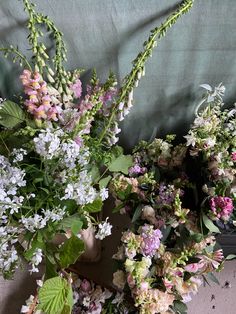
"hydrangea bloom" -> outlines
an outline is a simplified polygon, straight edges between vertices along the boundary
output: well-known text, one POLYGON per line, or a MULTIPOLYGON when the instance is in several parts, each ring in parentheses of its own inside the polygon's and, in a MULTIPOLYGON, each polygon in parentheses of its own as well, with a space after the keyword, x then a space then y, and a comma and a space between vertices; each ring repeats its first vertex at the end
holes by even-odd
POLYGON ((160 239, 162 238, 162 234, 160 230, 158 229, 153 229, 155 228, 151 225, 146 224, 140 228, 139 232, 142 239, 141 249, 141 253, 145 256, 153 257, 156 253, 160 245, 160 239))

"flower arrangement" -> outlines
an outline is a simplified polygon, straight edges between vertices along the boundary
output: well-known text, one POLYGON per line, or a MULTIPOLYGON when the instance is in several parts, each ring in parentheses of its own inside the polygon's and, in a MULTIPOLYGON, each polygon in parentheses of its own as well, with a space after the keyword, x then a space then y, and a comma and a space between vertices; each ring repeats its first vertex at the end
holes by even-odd
POLYGON ((131 155, 125 155, 122 148, 118 146, 119 122, 123 120, 133 105, 133 91, 141 77, 145 74, 145 64, 157 42, 178 19, 191 8, 193 0, 185 0, 175 12, 159 27, 153 29, 141 52, 133 62, 131 72, 125 77, 121 87, 117 86, 115 75, 111 73, 106 81, 102 84, 94 71, 88 86, 83 86, 80 77, 82 70, 67 71, 64 65, 66 58, 66 50, 61 33, 48 17, 36 12, 35 7, 29 0, 22 0, 28 16, 29 42, 33 56, 29 61, 16 47, 0 48, 6 56, 11 55, 25 67, 20 77, 24 93, 17 98, 17 102, 2 99, 0 105, 0 236, 0 270, 5 278, 11 278, 23 258, 29 263, 31 272, 38 272, 41 263, 45 262, 45 271, 36 296, 30 298, 22 308, 22 313, 92 313, 187 313, 186 304, 197 291, 202 282, 210 279, 217 282, 213 272, 221 270, 225 259, 216 241, 215 235, 226 230, 234 230, 235 216, 236 109, 226 109, 222 106, 225 87, 221 84, 215 88, 206 84, 202 85, 206 92, 196 110, 196 119, 181 144, 174 135, 169 135, 164 139, 156 139, 150 143, 142 141, 135 147, 131 155), (117 252, 113 257, 117 264, 117 268, 113 275, 113 286, 107 289, 86 278, 80 278, 69 272, 69 266, 77 261, 87 249, 86 232, 91 229, 95 239, 102 240, 113 232, 108 217, 101 221, 102 206, 109 195, 113 196, 115 203, 114 211, 130 217, 130 227, 122 233, 120 244, 117 252), (51 58, 43 42, 44 28, 51 33, 55 44, 55 56, 51 58))
MULTIPOLYGON (((206 91, 196 110, 196 117, 183 143, 179 144, 175 143, 175 135, 168 135, 165 140, 156 138, 151 144, 143 141, 134 149, 133 156, 134 164, 129 170, 129 175, 116 174, 110 184, 110 189, 115 197, 116 209, 122 214, 128 214, 132 221, 131 228, 123 233, 118 251, 113 257, 118 263, 118 269, 113 276, 113 284, 119 289, 126 292, 134 301, 139 313, 186 313, 187 309, 186 304, 197 291, 202 282, 210 279, 217 283, 213 272, 222 270, 224 259, 223 252, 216 241, 215 235, 226 230, 235 230, 235 209, 236 197, 235 190, 236 112, 235 108, 229 109, 223 107, 224 86, 221 84, 215 88, 205 84, 201 85, 206 91)), ((232 254, 225 259, 231 259, 236 257, 232 254)))
MULTIPOLYGON (((102 240, 111 234, 112 227, 107 219, 100 221, 99 216, 103 203, 108 197, 108 185, 113 173, 128 174, 128 170, 132 165, 132 156, 123 154, 123 149, 116 144, 120 130, 118 124, 129 112, 133 104, 133 90, 145 72, 145 64, 157 42, 178 19, 191 8, 193 0, 185 0, 175 12, 159 27, 152 30, 149 38, 144 44, 144 49, 133 62, 133 69, 124 79, 122 86, 118 89, 115 76, 111 73, 105 83, 101 83, 94 70, 89 86, 84 87, 80 79, 81 70, 67 71, 64 65, 66 58, 66 50, 63 40, 62 34, 48 17, 36 12, 35 7, 29 0, 21 0, 29 17, 27 27, 29 31, 28 37, 33 59, 29 60, 18 49, 12 46, 0 49, 6 56, 14 56, 12 61, 18 61, 24 68, 20 77, 24 93, 18 97, 16 102, 2 98, 0 105, 0 193, 0 215, 1 220, 0 231, 0 269, 5 278, 11 278, 23 257, 30 266, 30 272, 38 272, 40 263, 45 262, 44 282, 38 293, 38 303, 36 311, 48 313, 71 313, 73 306, 72 287, 73 279, 67 268, 77 260, 86 249, 86 240, 83 236, 85 230, 91 228, 95 234, 95 238, 102 240), (55 46, 55 55, 51 58, 44 43, 45 29, 52 35, 55 46)), ((94 291, 93 301, 97 297, 102 298, 96 314, 103 304, 112 304, 109 293, 105 290, 98 297, 98 289, 91 284, 91 295, 94 291)), ((86 302, 81 305, 84 312, 90 306, 86 302)), ((83 290, 83 284, 73 288, 83 290)))

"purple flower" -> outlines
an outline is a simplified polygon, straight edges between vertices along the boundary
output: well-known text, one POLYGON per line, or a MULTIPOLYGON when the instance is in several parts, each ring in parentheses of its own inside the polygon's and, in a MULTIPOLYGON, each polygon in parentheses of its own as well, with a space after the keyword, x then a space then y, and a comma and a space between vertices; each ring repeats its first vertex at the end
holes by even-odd
POLYGON ((129 174, 131 175, 144 174, 146 170, 146 169, 145 167, 141 167, 137 164, 136 163, 133 167, 129 168, 129 174))
POLYGON ((162 234, 160 230, 158 229, 153 229, 155 228, 151 225, 146 224, 140 228, 140 235, 142 238, 141 253, 145 256, 153 257, 156 253, 160 245, 160 239, 162 238, 162 234))
POLYGON ((172 204, 175 198, 176 192, 175 194, 175 189, 173 185, 166 185, 163 183, 161 183, 159 187, 159 191, 157 199, 157 204, 161 206, 167 206, 172 204))

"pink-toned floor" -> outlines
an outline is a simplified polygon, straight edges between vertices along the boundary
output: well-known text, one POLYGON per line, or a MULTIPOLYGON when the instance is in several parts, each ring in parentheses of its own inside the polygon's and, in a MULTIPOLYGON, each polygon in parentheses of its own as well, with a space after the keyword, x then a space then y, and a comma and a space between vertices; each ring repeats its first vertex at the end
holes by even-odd
MULTIPOLYGON (((236 261, 232 261, 225 264, 225 268, 220 274, 216 275, 220 282, 220 286, 213 283, 211 287, 202 287, 198 293, 189 304, 188 314, 236 314, 236 261)), ((19 314, 21 306, 34 288, 34 278, 30 277, 27 272, 18 270, 14 280, 6 282, 0 279, 0 314, 19 314)))

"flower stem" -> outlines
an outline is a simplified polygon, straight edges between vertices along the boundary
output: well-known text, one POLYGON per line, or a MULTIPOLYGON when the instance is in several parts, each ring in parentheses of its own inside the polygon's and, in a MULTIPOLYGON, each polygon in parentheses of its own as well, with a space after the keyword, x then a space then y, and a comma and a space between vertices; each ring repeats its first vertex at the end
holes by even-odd
MULTIPOLYGON (((116 104, 127 101, 128 96, 135 86, 137 81, 139 80, 139 73, 141 74, 144 70, 144 66, 146 62, 151 55, 153 49, 156 45, 157 42, 156 39, 160 39, 165 36, 166 32, 170 27, 176 23, 177 19, 190 10, 193 4, 194 0, 184 0, 181 4, 177 10, 169 16, 163 24, 159 27, 154 28, 150 33, 151 33, 147 41, 145 41, 143 45, 144 49, 136 58, 133 62, 133 67, 130 73, 125 78, 120 91, 116 104)), ((99 139, 100 144, 109 129, 114 119, 117 112, 118 107, 114 106, 107 124, 104 128, 99 139)))

